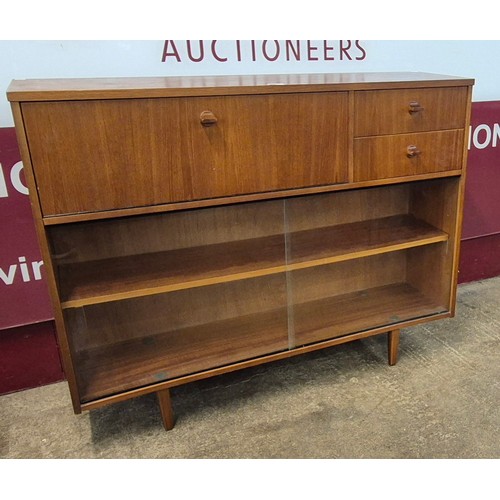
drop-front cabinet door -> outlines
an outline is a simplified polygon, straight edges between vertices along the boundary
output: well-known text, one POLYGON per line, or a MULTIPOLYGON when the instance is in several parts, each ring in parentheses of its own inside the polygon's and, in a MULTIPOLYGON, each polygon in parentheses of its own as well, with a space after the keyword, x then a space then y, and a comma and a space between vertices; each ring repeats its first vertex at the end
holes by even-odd
POLYGON ((347 182, 348 135, 345 127, 348 117, 348 98, 345 92, 264 95, 122 99, 22 103, 22 113, 28 135, 29 147, 44 216, 135 207, 167 203, 347 182))

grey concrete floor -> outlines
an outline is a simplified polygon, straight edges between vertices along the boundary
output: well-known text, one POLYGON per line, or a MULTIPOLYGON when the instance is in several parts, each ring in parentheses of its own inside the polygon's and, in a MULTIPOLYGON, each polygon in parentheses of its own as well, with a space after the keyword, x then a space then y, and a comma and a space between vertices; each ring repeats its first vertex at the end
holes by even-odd
POLYGON ((155 397, 149 395, 75 416, 72 411, 68 390, 65 382, 0 397, 0 457, 7 458, 500 458, 500 281, 499 277, 459 286, 457 317, 407 329, 402 332, 399 363, 393 367, 387 366, 386 339, 384 335, 187 385, 171 390, 177 425, 169 433, 163 430, 155 397))

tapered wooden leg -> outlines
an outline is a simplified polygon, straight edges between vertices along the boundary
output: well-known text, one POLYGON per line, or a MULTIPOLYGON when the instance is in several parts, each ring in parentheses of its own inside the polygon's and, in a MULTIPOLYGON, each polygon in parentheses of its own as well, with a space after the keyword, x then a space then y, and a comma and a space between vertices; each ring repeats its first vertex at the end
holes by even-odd
POLYGON ((400 334, 400 330, 399 329, 388 332, 388 362, 390 366, 394 366, 398 360, 398 353, 400 334))
POLYGON ((157 392, 157 396, 159 404, 163 425, 166 430, 171 430, 174 426, 174 416, 173 414, 169 389, 165 389, 157 392))

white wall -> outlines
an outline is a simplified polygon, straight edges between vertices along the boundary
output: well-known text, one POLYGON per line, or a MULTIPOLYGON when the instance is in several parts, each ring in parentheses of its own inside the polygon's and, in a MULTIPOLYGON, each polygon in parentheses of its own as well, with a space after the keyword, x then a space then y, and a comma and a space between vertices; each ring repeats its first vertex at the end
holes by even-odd
MULTIPOLYGON (((205 41, 205 58, 199 62, 191 62, 187 55, 187 45, 185 40, 174 41, 182 62, 169 55, 163 63, 164 40, 154 41, 0 41, 0 127, 11 127, 13 123, 5 93, 11 79, 36 78, 129 76, 208 75, 221 74, 298 73, 384 71, 420 71, 476 78, 473 101, 500 100, 500 72, 497 65, 500 60, 500 40, 450 40, 359 40, 366 54, 362 60, 362 53, 354 47, 351 51, 353 60, 340 59, 338 40, 327 41, 327 45, 334 48, 326 54, 336 60, 325 60, 322 40, 311 41, 310 47, 318 47, 310 53, 319 60, 308 61, 306 41, 301 42, 302 55, 300 61, 293 60, 287 61, 284 55, 284 41, 279 41, 282 47, 280 57, 274 62, 267 61, 262 54, 262 40, 256 42, 255 61, 251 52, 251 40, 241 40, 239 62, 235 40, 221 40, 216 43, 216 54, 226 62, 218 62, 211 54, 211 40, 205 41)), ((193 40, 192 44, 193 56, 198 56, 198 40, 193 40)), ((268 42, 267 48, 272 57, 275 45, 273 40, 268 42)))

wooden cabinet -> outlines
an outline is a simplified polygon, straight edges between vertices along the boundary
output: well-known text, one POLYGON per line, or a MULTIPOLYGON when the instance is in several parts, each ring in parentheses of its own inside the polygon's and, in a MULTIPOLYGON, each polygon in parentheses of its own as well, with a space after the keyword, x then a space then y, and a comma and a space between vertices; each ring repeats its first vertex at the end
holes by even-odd
POLYGON ((156 391, 166 429, 173 426, 169 387, 377 334, 388 333, 389 363, 396 364, 400 328, 454 315, 468 126, 472 80, 438 75, 397 73, 393 74, 291 75, 194 78, 45 80, 13 81, 8 92, 12 107, 56 318, 59 342, 75 413, 156 391))

